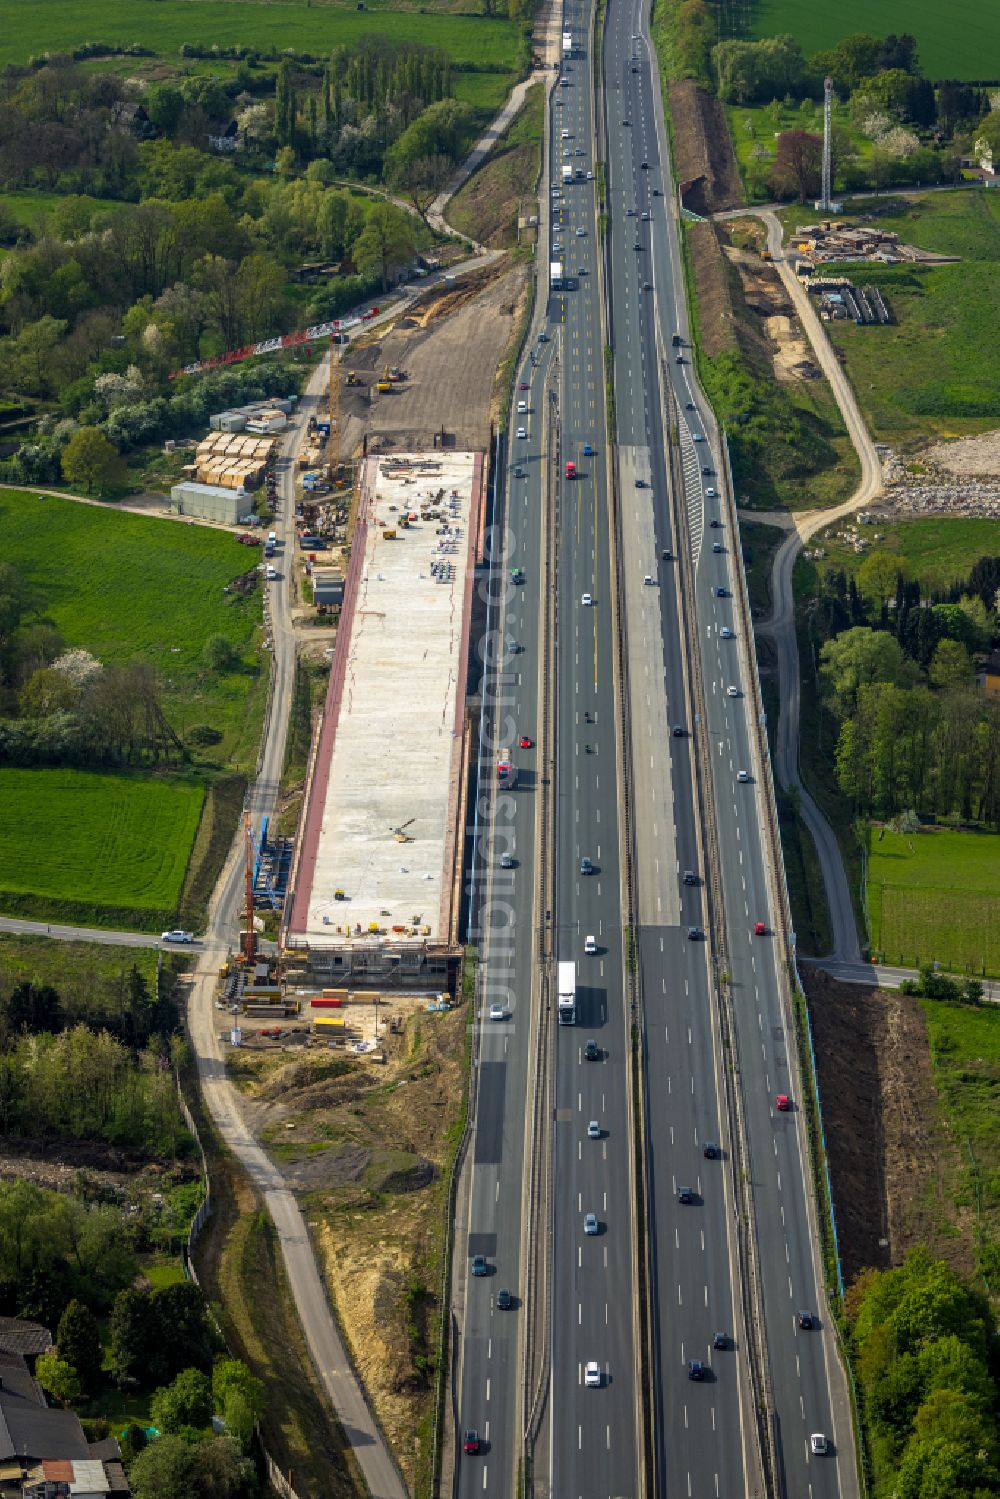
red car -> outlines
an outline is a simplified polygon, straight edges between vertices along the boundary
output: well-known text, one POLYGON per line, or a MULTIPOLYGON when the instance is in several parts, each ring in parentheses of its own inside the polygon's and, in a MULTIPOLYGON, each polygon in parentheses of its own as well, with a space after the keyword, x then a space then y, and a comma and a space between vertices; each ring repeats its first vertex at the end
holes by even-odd
POLYGON ((469 1455, 477 1455, 480 1451, 480 1441, 478 1433, 475 1429, 468 1429, 465 1433, 463 1444, 463 1452, 469 1455))
POLYGON ((767 930, 765 923, 761 921, 757 921, 754 925, 754 935, 760 936, 766 934, 767 930))
POLYGON ((786 1112, 791 1110, 791 1101, 788 1095, 778 1094, 775 1100, 775 1106, 778 1111, 786 1112))
POLYGON ((530 389, 530 386, 528 382, 519 382, 518 389, 522 391, 526 391, 530 389))
POLYGON ((533 747, 533 741, 530 736, 525 735, 521 735, 519 739, 519 747, 525 749, 529 749, 533 747))

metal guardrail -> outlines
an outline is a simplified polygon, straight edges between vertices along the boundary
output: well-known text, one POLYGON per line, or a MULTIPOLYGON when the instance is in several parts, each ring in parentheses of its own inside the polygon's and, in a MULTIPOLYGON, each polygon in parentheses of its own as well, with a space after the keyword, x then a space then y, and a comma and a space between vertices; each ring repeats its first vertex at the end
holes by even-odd
MULTIPOLYGON (((689 631, 683 630, 682 647, 692 709, 692 733, 696 744, 693 765, 706 859, 706 896, 721 1039, 730 1064, 723 1069, 725 1106, 730 1144, 731 1181, 737 1210, 736 1229, 740 1266, 739 1293, 748 1335, 748 1367, 753 1397, 758 1461, 765 1494, 772 1497, 781 1493, 774 1406, 770 1375, 753 1198, 751 1156, 738 1079, 740 1069, 737 1031, 732 1014, 732 993, 729 981, 720 852, 711 773, 711 755, 700 653, 693 645, 689 631)), ((668 493, 674 510, 675 550, 681 572, 683 597, 695 598, 690 532, 679 444, 679 419, 667 368, 661 352, 661 395, 664 429, 668 436, 669 474, 668 493)))

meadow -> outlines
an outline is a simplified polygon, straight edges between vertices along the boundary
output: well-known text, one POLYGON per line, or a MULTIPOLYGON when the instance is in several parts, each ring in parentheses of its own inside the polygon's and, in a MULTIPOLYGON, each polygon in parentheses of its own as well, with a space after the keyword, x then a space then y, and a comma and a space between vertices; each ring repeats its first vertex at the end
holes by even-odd
MULTIPOLYGON (((989 518, 936 517, 888 524, 883 523, 860 532, 870 541, 877 530, 880 540, 872 545, 876 551, 893 553, 905 561, 907 576, 919 580, 929 588, 942 588, 966 578, 974 562, 982 556, 995 554, 1000 539, 997 522, 989 518)), ((816 540, 826 555, 814 564, 802 558, 796 566, 796 596, 815 593, 815 574, 831 569, 844 571, 848 576, 858 571, 866 554, 857 554, 852 547, 822 533, 816 540), (801 581, 798 575, 800 566, 803 570, 801 581)), ((834 530, 841 530, 847 523, 837 522, 834 530)))
POLYGON ((1000 974, 1000 835, 929 828, 915 834, 898 834, 886 828, 870 829, 867 892, 872 945, 887 963, 910 967, 938 961, 948 971, 993 976, 1000 974))
POLYGON ((972 1007, 920 1000, 925 1016, 936 1089, 963 1160, 964 1191, 961 1207, 975 1216, 980 1267, 995 1295, 1000 1285, 1000 1163, 1000 1018, 994 1006, 972 1007))
MULTIPOLYGON (((841 349, 867 423, 876 438, 897 446, 923 438, 961 436, 994 428, 1000 418, 1000 371, 995 344, 983 331, 1000 325, 1000 205, 989 191, 931 193, 918 200, 872 200, 852 205, 852 212, 877 210, 879 225, 897 231, 904 241, 941 254, 961 256, 961 262, 917 270, 908 265, 849 266, 843 269, 857 284, 879 284, 896 322, 888 328, 859 328, 847 321, 826 325, 832 341, 841 349)), ((786 228, 810 222, 815 215, 797 208, 781 212, 786 228)))
POLYGON ((12 988, 21 981, 51 985, 58 991, 74 991, 85 989, 96 992, 108 982, 117 982, 134 967, 143 975, 151 991, 155 990, 159 954, 156 949, 72 941, 52 941, 42 937, 0 932, 0 988, 12 988))
POLYGON ((369 0, 363 12, 352 4, 309 3, 305 0, 131 0, 127 5, 118 0, 38 0, 27 6, 20 0, 0 0, 0 64, 25 62, 29 56, 72 49, 91 39, 122 45, 138 42, 159 54, 178 56, 182 44, 239 44, 264 50, 292 48, 323 58, 336 46, 350 46, 366 36, 377 35, 397 44, 421 43, 446 50, 457 66, 515 68, 521 28, 505 19, 454 13, 432 3, 413 10, 390 9, 369 0))
MULTIPOLYGON (((33 232, 38 230, 43 221, 48 218, 59 204, 65 201, 65 195, 31 188, 0 193, 0 202, 20 223, 28 226, 33 232)), ((90 200, 95 209, 99 208, 112 213, 120 212, 125 205, 117 200, 95 198, 90 200)))
POLYGON ((69 647, 84 647, 107 665, 142 657, 153 663, 162 677, 166 715, 181 738, 195 724, 208 724, 224 734, 211 758, 247 766, 256 754, 266 672, 262 672, 254 648, 261 621, 260 591, 256 586, 247 597, 222 592, 226 584, 258 563, 257 553, 239 545, 230 533, 56 497, 0 489, 0 533, 4 538, 4 558, 21 574, 39 610, 57 626, 69 647), (225 635, 240 659, 238 669, 220 674, 210 671, 202 660, 206 640, 213 635, 225 635))
POLYGON ((7 914, 30 915, 40 912, 50 919, 102 924, 113 922, 152 928, 170 920, 177 906, 204 798, 204 787, 192 781, 66 770, 39 770, 0 768, 0 824, 7 834, 0 844, 0 903, 7 914))
POLYGON ((908 32, 916 37, 921 68, 930 79, 996 80, 1000 74, 1000 7, 977 0, 955 0, 945 7, 932 0, 880 0, 874 8, 869 0, 843 0, 833 8, 802 4, 795 0, 750 0, 751 33, 756 39, 790 32, 800 43, 806 55, 833 47, 845 37, 860 32, 880 35, 908 32))
MULTIPOLYGON (((812 98, 788 105, 777 100, 765 104, 747 105, 726 105, 726 113, 731 137, 741 176, 748 191, 753 187, 758 195, 756 201, 770 200, 772 194, 767 184, 767 176, 776 153, 776 138, 779 133, 795 130, 823 134, 823 105, 812 98)), ((853 124, 848 106, 838 101, 832 109, 833 124, 850 135, 853 150, 862 158, 871 155, 872 144, 853 124)))

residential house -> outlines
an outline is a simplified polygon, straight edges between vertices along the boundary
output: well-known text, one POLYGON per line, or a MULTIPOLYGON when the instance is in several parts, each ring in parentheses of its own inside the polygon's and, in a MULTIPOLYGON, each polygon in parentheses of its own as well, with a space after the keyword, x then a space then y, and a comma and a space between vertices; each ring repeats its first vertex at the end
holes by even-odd
POLYGON ((20 1343, 33 1358, 51 1346, 51 1335, 37 1324, 10 1319, 0 1320, 0 1499, 102 1499, 109 1494, 126 1495, 130 1492, 115 1440, 89 1444, 79 1419, 73 1411, 51 1408, 29 1369, 26 1354, 13 1344, 20 1343))

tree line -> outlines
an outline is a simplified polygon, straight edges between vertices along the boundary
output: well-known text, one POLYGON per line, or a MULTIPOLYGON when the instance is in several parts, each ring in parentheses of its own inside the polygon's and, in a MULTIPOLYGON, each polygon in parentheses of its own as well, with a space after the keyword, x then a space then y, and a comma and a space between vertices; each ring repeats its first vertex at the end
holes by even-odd
POLYGON ((814 126, 826 76, 833 79, 835 99, 848 101, 852 126, 872 143, 871 151, 859 155, 849 132, 835 122, 831 140, 834 182, 839 191, 960 181, 962 154, 989 149, 1000 159, 1000 116, 994 91, 954 80, 931 81, 922 74, 915 38, 907 33, 880 37, 856 32, 832 47, 807 57, 793 35, 785 34, 756 41, 738 38, 719 41, 717 11, 707 0, 684 0, 676 12, 674 49, 680 77, 691 77, 733 105, 770 104, 778 139, 774 160, 749 117, 742 124, 753 140, 745 173, 751 193, 811 198, 819 191, 823 140, 814 126), (778 131, 786 115, 798 106, 803 125, 778 131))
POLYGON ((974 681, 974 652, 988 650, 1000 631, 1000 557, 979 558, 965 581, 924 597, 919 580, 907 578, 901 558, 875 551, 864 560, 855 579, 831 569, 825 573, 808 624, 824 700, 838 726, 835 759, 837 781, 859 815, 891 818, 909 810, 923 816, 954 817, 1000 829, 1000 705, 979 694, 974 681))
POLYGON ((981 1499, 1000 1490, 1000 1453, 995 1416, 996 1390, 991 1369, 992 1346, 997 1333, 986 1299, 969 1289, 948 1266, 920 1247, 911 1250, 902 1266, 885 1271, 867 1270, 855 1282, 846 1295, 852 1350, 876 1491, 893 1494, 896 1499, 929 1499, 935 1495, 953 1499, 981 1499))
POLYGON ((78 979, 62 980, 60 987, 19 977, 17 970, 6 969, 0 952, 0 1046, 5 1048, 21 1035, 56 1034, 82 1024, 97 1032, 106 1032, 135 1054, 152 1044, 162 1049, 179 1029, 179 1014, 172 992, 173 978, 165 967, 158 983, 151 987, 142 971, 135 965, 112 978, 83 968, 78 979))

